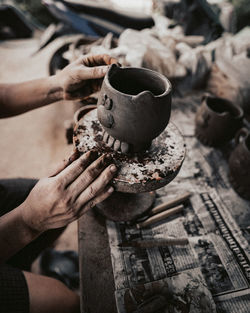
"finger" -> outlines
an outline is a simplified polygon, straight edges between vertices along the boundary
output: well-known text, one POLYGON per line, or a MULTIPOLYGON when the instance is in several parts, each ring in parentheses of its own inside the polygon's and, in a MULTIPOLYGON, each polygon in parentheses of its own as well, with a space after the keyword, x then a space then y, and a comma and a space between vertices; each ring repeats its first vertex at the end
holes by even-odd
POLYGON ((82 206, 78 212, 78 217, 82 216, 84 214, 90 209, 92 208, 97 204, 105 200, 106 199, 113 193, 114 189, 113 187, 108 185, 104 190, 99 193, 96 197, 92 199, 83 206, 82 206))
POLYGON ((88 151, 88 152, 84 154, 75 161, 73 162, 67 167, 57 175, 57 178, 62 181, 63 181, 64 186, 66 187, 80 175, 89 165, 90 164, 98 157, 98 153, 95 151, 88 151))
POLYGON ((76 203, 80 206, 94 198, 109 184, 111 180, 114 176, 117 170, 115 165, 113 164, 112 164, 106 168, 95 180, 93 180, 91 184, 89 184, 87 188, 85 186, 84 190, 82 187, 82 192, 81 192, 76 200, 76 203))
POLYGON ((75 150, 71 156, 66 160, 63 160, 57 167, 57 168, 53 170, 53 173, 48 177, 53 177, 57 175, 62 171, 74 161, 78 158, 79 158, 80 154, 78 150, 76 148, 75 150))
POLYGON ((78 70, 77 75, 78 80, 83 80, 94 79, 103 78, 107 72, 109 67, 107 66, 96 66, 94 67, 82 67, 78 70))
MULTIPOLYGON (((111 162, 111 159, 109 155, 102 155, 102 156, 98 158, 98 159, 88 166, 88 167, 72 184, 68 186, 69 190, 69 192, 73 194, 75 199, 87 188, 88 188, 91 183, 100 175, 111 162)), ((105 187, 106 184, 102 186, 105 187)))
POLYGON ((86 66, 91 67, 103 65, 119 64, 116 58, 109 56, 111 55, 104 54, 100 54, 102 55, 86 55, 82 57, 79 58, 79 64, 82 64, 86 66))

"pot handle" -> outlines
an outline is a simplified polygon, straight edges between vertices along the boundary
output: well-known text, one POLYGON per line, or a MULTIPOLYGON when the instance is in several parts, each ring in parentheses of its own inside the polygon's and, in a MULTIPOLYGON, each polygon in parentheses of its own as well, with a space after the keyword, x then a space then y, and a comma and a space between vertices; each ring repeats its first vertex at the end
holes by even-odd
POLYGON ((240 143, 242 137, 245 138, 246 138, 249 133, 248 129, 246 128, 242 128, 236 133, 235 137, 235 141, 237 145, 240 143))

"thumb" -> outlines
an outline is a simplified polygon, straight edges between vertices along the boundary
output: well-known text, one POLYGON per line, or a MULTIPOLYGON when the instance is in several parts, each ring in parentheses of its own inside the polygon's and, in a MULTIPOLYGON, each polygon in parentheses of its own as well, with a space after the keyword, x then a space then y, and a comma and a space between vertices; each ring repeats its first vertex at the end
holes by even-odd
POLYGON ((78 73, 78 77, 82 80, 94 79, 103 78, 107 72, 109 68, 109 66, 97 66, 95 67, 82 67, 82 68, 78 73))

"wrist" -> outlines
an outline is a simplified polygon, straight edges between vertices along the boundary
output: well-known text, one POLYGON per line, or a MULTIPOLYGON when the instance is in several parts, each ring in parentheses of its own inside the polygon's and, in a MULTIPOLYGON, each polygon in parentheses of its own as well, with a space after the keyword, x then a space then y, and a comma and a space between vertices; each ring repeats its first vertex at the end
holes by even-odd
POLYGON ((34 230, 27 226, 22 217, 22 207, 20 206, 6 214, 1 217, 0 230, 0 245, 1 249, 0 258, 0 263, 4 262, 10 258, 11 256, 15 254, 28 244, 38 237, 40 233, 34 230))
POLYGON ((51 101, 49 102, 53 102, 60 101, 64 99, 63 86, 61 85, 59 77, 57 75, 53 75, 48 78, 49 90, 48 97, 49 97, 51 101))
POLYGON ((29 206, 24 202, 18 207, 19 211, 19 221, 21 226, 22 224, 22 228, 26 230, 27 235, 31 237, 32 239, 35 238, 40 235, 43 231, 39 229, 38 224, 37 226, 34 220, 30 214, 30 212, 35 211, 31 208, 29 208, 29 206))

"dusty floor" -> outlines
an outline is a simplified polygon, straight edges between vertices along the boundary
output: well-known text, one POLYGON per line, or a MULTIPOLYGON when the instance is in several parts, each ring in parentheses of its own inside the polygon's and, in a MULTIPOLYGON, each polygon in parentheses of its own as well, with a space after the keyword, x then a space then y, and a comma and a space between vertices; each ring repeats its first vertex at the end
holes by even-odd
MULTIPOLYGON (((65 136, 64 121, 73 119, 74 108, 71 102, 59 102, 52 105, 15 117, 0 120, 0 149, 1 153, 0 172, 0 178, 24 177, 39 178, 47 176, 56 164, 69 155, 72 150, 72 145, 67 145, 65 136)), ((48 65, 49 59, 53 52, 60 43, 59 39, 40 52, 34 55, 38 45, 37 39, 30 39, 28 40, 10 41, 0 42, 0 83, 19 82, 44 77, 48 75, 48 65)), ((72 249, 77 250, 77 223, 72 223, 60 238, 56 244, 56 248, 62 250, 72 249)))

